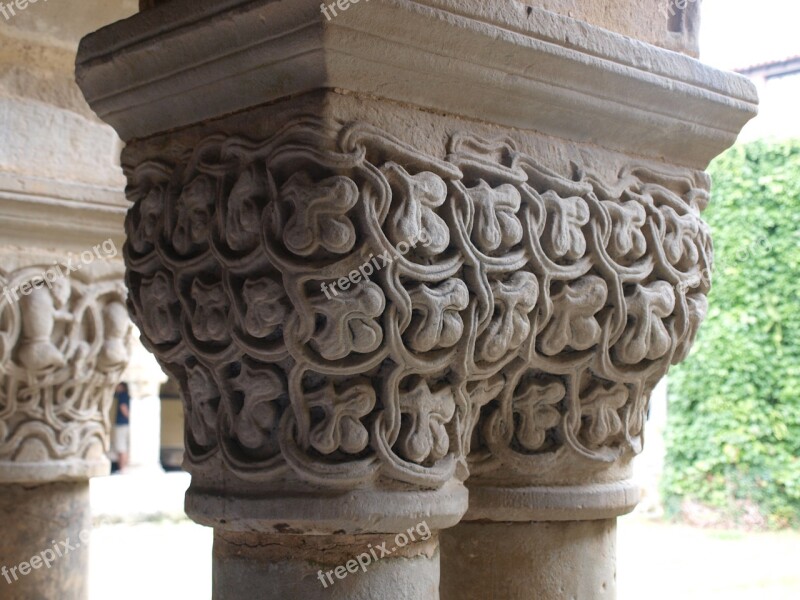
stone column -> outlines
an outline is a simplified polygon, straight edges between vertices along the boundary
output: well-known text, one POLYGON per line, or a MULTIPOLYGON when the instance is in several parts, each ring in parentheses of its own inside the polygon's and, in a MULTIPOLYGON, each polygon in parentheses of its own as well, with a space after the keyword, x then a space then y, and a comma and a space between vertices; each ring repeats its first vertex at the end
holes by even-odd
POLYGON ((468 506, 464 482, 471 473, 468 523, 445 535, 443 594, 448 598, 613 597, 613 520, 637 501, 629 480, 631 458, 641 448, 647 396, 670 365, 686 356, 705 311, 711 244, 699 214, 708 201, 709 181, 702 171, 755 112, 755 93, 744 79, 566 17, 515 2, 376 0, 320 11, 319 1, 170 1, 83 39, 77 77, 90 105, 128 142, 122 158, 129 184, 126 257, 131 311, 147 346, 183 387, 187 425, 186 463, 193 476, 185 507, 192 519, 215 528, 214 599, 246 599, 267 591, 275 597, 437 599, 439 576, 438 532, 456 524, 468 506))
POLYGON ((161 435, 161 405, 160 392, 161 386, 168 379, 161 369, 156 360, 137 340, 133 343, 130 363, 122 378, 129 385, 130 399, 130 452, 128 472, 143 475, 156 475, 164 473, 160 461, 161 435))
POLYGON ((81 599, 87 597, 88 546, 91 524, 89 501, 89 478, 108 473, 109 414, 114 390, 128 359, 128 334, 130 326, 126 311, 121 261, 106 261, 89 250, 90 257, 1 247, 0 296, 0 520, 3 532, 0 555, 2 597, 17 600, 55 597, 81 599), (69 266, 80 265, 80 270, 67 276, 69 266))
POLYGON ((0 19, 0 267, 0 533, 0 598, 14 600, 52 599, 85 600, 88 586, 89 477, 108 474, 109 413, 113 391, 126 364, 129 322, 125 307, 124 267, 118 251, 122 247, 125 206, 124 183, 118 160, 119 140, 112 129, 95 118, 74 83, 74 62, 79 38, 86 30, 126 15, 123 7, 90 1, 77 3, 31 3, 0 19))

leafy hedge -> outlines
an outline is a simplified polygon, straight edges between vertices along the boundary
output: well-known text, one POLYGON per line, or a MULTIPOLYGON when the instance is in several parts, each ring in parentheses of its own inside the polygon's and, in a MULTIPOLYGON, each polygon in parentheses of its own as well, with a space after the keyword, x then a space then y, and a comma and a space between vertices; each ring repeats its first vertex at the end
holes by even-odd
POLYGON ((673 370, 670 380, 670 414, 667 432, 668 456, 663 488, 668 513, 677 515, 693 504, 711 508, 725 521, 777 527, 800 526, 800 140, 777 143, 759 142, 737 146, 715 161, 711 168, 714 185, 711 204, 705 216, 713 230, 716 262, 708 319, 702 327, 694 351, 685 364, 673 370))

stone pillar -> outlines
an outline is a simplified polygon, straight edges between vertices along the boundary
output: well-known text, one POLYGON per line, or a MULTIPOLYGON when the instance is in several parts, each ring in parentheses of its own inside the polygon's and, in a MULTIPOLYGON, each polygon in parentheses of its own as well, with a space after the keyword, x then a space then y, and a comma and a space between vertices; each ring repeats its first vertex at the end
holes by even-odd
POLYGON ((0 555, 2 597, 17 600, 58 597, 80 599, 87 597, 88 546, 91 524, 88 487, 90 477, 108 474, 109 413, 114 390, 127 363, 130 324, 126 313, 121 261, 105 260, 90 251, 84 256, 0 247, 3 268, 0 272, 0 500, 0 520, 3 532, 0 555), (67 276, 69 265, 81 268, 67 276))
POLYGON ((563 522, 466 522, 442 533, 443 564, 441 598, 548 600, 552 599, 607 600, 615 597, 616 565, 615 561, 616 533, 615 519, 563 522))
POLYGON ((159 474, 164 472, 160 462, 161 434, 161 405, 160 392, 161 386, 168 379, 161 369, 156 360, 137 340, 133 343, 130 363, 123 376, 123 380, 128 384, 130 395, 130 453, 128 469, 129 473, 146 474, 159 474))
POLYGON ((66 598, 79 600, 88 598, 89 546, 91 523, 88 479, 76 479, 72 481, 15 483, 0 483, 0 519, 3 529, 3 538, 0 542, 0 587, 3 591, 3 598, 9 600, 25 600, 51 598, 66 598))
POLYGON ((320 12, 319 0, 225 2, 173 0, 83 39, 77 77, 90 105, 128 142, 122 160, 129 181, 126 257, 131 310, 146 345, 184 389, 187 434, 186 465, 193 475, 185 506, 192 519, 215 528, 214 599, 246 599, 269 588, 280 598, 438 598, 439 533, 457 523, 469 504, 466 524, 443 534, 444 595, 454 598, 613 597, 614 518, 636 504, 629 463, 641 448, 648 394, 671 365, 685 358, 705 311, 712 246, 700 213, 709 200, 705 168, 756 112, 752 85, 681 56, 518 2, 374 0, 320 12))
POLYGON ((87 29, 124 16, 124 9, 110 2, 31 3, 0 19, 0 269, 0 534, 0 598, 14 600, 53 598, 84 600, 88 595, 89 477, 108 474, 109 413, 114 389, 126 365, 129 322, 125 306, 124 267, 118 252, 122 247, 125 206, 124 182, 117 158, 121 142, 111 128, 96 119, 74 83, 74 62, 79 38, 87 29))

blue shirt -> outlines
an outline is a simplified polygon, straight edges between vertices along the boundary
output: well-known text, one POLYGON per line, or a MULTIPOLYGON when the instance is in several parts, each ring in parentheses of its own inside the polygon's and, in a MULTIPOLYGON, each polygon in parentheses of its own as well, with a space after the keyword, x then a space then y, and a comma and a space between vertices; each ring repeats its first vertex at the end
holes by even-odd
POLYGON ((130 402, 129 393, 122 391, 114 394, 118 404, 116 418, 116 425, 129 425, 129 418, 123 414, 121 409, 122 405, 130 407, 130 402))

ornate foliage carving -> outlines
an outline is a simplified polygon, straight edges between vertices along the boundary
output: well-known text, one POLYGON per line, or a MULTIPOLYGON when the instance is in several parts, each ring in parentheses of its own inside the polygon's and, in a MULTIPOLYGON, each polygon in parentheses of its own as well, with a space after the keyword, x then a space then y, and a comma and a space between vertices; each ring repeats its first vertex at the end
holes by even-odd
POLYGON ((107 448, 110 429, 110 411, 114 391, 128 362, 130 323, 125 305, 125 292, 121 274, 96 279, 75 275, 55 280, 50 287, 41 284, 41 274, 53 264, 23 268, 9 273, 0 271, 0 288, 11 290, 39 279, 40 284, 27 295, 19 295, 18 300, 9 292, 0 297, 0 461, 7 464, 24 464, 34 471, 36 465, 46 466, 52 474, 58 471, 58 463, 65 460, 94 462, 102 459, 107 448))
POLYGON ((432 488, 464 474, 468 452, 473 475, 513 477, 547 472, 575 456, 602 466, 639 449, 649 393, 671 364, 685 357, 704 314, 706 289, 698 273, 709 267, 712 246, 700 213, 707 201, 708 180, 700 173, 664 173, 632 165, 611 182, 575 167, 571 178, 551 172, 507 140, 483 140, 463 133, 451 137, 446 161, 427 155, 366 124, 355 124, 334 133, 315 120, 293 122, 267 141, 211 136, 173 164, 149 162, 128 168, 131 201, 126 252, 133 312, 150 346, 186 390, 188 460, 197 471, 210 456, 220 456, 228 469, 243 479, 267 480, 292 474, 300 480, 330 487, 350 487, 389 479, 432 488), (331 297, 320 285, 344 282, 331 297))

